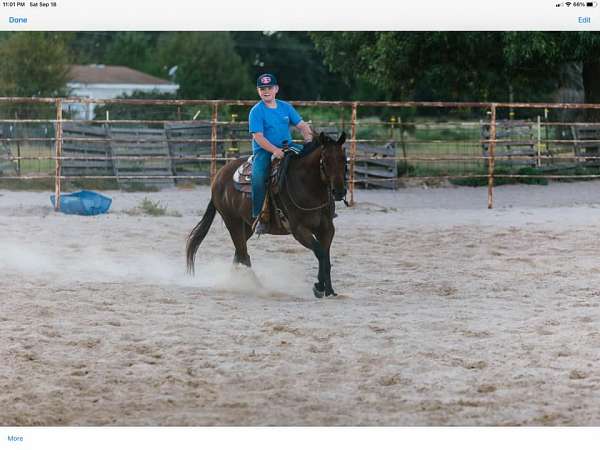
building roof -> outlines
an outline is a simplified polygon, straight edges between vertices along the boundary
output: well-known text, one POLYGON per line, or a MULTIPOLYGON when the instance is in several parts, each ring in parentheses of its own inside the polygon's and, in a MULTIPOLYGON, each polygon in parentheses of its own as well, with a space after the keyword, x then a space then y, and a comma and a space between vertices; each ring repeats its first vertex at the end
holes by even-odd
POLYGON ((116 66, 96 64, 89 65, 71 65, 69 72, 69 83, 94 84, 128 84, 151 85, 166 85, 173 84, 170 81, 155 77, 139 71, 123 66, 116 66))

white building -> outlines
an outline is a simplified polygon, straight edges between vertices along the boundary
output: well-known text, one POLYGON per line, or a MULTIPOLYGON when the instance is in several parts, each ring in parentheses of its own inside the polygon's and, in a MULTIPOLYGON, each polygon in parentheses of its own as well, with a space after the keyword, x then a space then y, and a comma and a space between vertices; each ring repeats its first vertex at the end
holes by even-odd
MULTIPOLYGON (((69 73, 69 80, 67 84, 70 96, 94 99, 110 99, 125 95, 129 95, 136 91, 166 93, 176 93, 179 85, 124 66, 115 66, 96 64, 90 65, 71 65, 69 73)), ((94 118, 94 104, 70 104, 65 107, 73 114, 73 118, 89 120, 94 118)))

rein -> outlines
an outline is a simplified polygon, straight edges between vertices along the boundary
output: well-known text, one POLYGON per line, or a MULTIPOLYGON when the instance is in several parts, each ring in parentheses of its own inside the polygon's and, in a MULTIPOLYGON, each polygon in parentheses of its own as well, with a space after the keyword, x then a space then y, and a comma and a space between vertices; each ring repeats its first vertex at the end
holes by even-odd
POLYGON ((322 204, 318 206, 309 208, 305 208, 298 205, 296 201, 294 199, 289 188, 287 177, 285 179, 285 184, 287 193, 293 205, 298 209, 304 211, 315 211, 324 208, 324 207, 329 205, 329 200, 322 204))
MULTIPOLYGON (((321 155, 320 164, 320 172, 321 178, 325 183, 329 180, 329 175, 327 174, 326 167, 324 163, 323 157, 321 155)), ((347 190, 345 195, 343 199, 342 200, 346 206, 347 207, 349 207, 349 204, 346 197, 347 197, 347 190)), ((346 178, 348 167, 347 161, 345 162, 344 171, 345 172, 344 177, 346 178)), ((331 189, 329 189, 330 193, 330 197, 331 195, 331 189)))
MULTIPOLYGON (((329 199, 324 203, 318 206, 314 207, 305 208, 298 205, 292 195, 291 191, 289 187, 287 176, 284 178, 287 193, 293 205, 298 209, 304 211, 314 211, 319 210, 331 204, 329 199)), ((328 177, 325 171, 323 160, 323 154, 321 154, 320 161, 319 166, 320 164, 320 169, 321 177, 327 179, 328 177)), ((332 197, 331 196, 330 188, 328 186, 328 197, 332 197)))

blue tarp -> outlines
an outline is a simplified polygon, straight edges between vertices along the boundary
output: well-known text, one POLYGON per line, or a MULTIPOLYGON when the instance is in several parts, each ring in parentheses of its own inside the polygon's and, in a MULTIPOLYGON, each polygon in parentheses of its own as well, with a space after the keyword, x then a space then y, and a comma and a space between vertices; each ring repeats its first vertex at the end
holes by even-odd
MULTIPOLYGON (((112 203, 112 199, 101 194, 91 191, 84 190, 68 194, 61 194, 60 199, 60 211, 66 214, 91 215, 96 215, 106 213, 109 209, 112 203)), ((51 195, 51 202, 54 207, 55 205, 55 195, 51 195)))

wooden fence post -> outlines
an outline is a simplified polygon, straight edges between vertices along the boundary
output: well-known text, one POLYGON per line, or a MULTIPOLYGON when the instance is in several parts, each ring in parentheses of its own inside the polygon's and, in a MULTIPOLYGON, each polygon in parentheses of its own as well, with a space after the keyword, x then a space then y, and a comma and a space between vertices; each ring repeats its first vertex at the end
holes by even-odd
POLYGON ((355 167, 356 153, 356 138, 357 106, 358 106, 357 102, 353 102, 352 106, 351 125, 351 140, 350 153, 349 172, 350 206, 354 206, 355 203, 354 198, 355 176, 355 172, 354 171, 355 167))
POLYGON ((228 150, 225 152, 227 157, 239 157, 240 152, 237 140, 237 136, 235 130, 235 123, 237 122, 238 114, 231 113, 231 119, 230 123, 231 125, 229 133, 229 143, 228 150))
POLYGON ((56 101, 56 113, 55 136, 55 207, 55 211, 59 211, 60 207, 61 187, 62 145, 62 101, 59 97, 56 101))
POLYGON ((539 114, 537 117, 537 146, 536 144, 537 150, 537 156, 536 167, 541 167, 541 118, 539 114))
POLYGON ((490 129, 489 143, 488 150, 488 209, 493 209, 493 195, 494 175, 495 157, 496 135, 496 104, 492 102, 491 106, 490 129))
POLYGON ((217 169, 217 160, 216 162, 217 154, 217 132, 218 110, 218 103, 214 102, 212 110, 211 131, 211 153, 210 176, 211 185, 216 175, 217 169))
POLYGON ((21 149, 19 137, 19 128, 17 128, 18 118, 18 113, 19 112, 15 111, 14 133, 12 134, 14 135, 16 139, 17 153, 17 175, 20 176, 21 174, 21 149))

